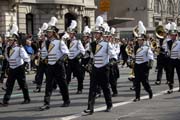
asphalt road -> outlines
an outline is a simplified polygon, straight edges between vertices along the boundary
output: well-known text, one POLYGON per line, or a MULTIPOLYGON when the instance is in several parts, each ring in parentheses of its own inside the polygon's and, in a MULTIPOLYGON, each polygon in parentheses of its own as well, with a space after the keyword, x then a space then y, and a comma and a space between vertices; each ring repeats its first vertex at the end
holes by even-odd
MULTIPOLYGON (((32 82, 34 79, 34 74, 27 75, 27 79, 31 98, 31 103, 26 105, 20 105, 21 101, 23 101, 22 92, 17 89, 19 85, 16 84, 8 107, 0 107, 0 120, 73 120, 132 120, 180 120, 180 92, 177 92, 178 88, 176 88, 172 95, 166 94, 168 87, 165 79, 165 75, 163 76, 162 85, 158 86, 154 84, 155 80, 157 74, 154 69, 152 69, 149 77, 151 86, 153 90, 154 96, 152 100, 148 100, 148 95, 142 87, 141 97, 141 101, 137 102, 133 102, 132 100, 134 97, 134 92, 129 89, 132 84, 127 78, 129 75, 129 68, 120 68, 120 77, 118 80, 118 91, 119 93, 117 97, 112 97, 113 103, 113 108, 111 112, 104 112, 105 108, 106 108, 103 96, 100 98, 96 99, 95 109, 95 113, 92 115, 87 115, 83 113, 83 110, 87 108, 88 95, 89 85, 89 77, 87 73, 84 83, 84 87, 83 94, 78 95, 76 94, 77 86, 77 80, 73 78, 69 87, 71 103, 68 108, 63 108, 59 106, 62 104, 62 99, 58 89, 54 91, 51 100, 51 109, 44 111, 39 111, 39 107, 43 105, 44 91, 44 83, 43 88, 41 93, 32 93, 36 86, 32 82)), ((179 86, 176 73, 175 75, 175 87, 179 86)), ((0 102, 3 97, 4 91, 0 89, 0 102)), ((1 83, 0 87, 2 87, 1 83)))

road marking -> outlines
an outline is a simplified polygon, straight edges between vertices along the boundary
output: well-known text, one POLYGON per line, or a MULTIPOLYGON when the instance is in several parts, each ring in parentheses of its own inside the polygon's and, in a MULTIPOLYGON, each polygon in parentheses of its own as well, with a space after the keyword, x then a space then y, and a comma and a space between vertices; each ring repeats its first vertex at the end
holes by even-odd
MULTIPOLYGON (((83 116, 86 114, 83 112, 76 114, 64 117, 56 119, 54 120, 70 120, 78 118, 83 116)), ((133 103, 133 99, 123 102, 115 103, 113 104, 113 108, 114 108, 128 104, 133 103)), ((94 112, 98 112, 102 111, 106 109, 106 106, 104 106, 94 109, 94 112)), ((165 91, 162 91, 153 95, 153 97, 156 97, 164 94, 168 91, 167 90, 163 90, 165 91)), ((149 97, 147 94, 146 96, 142 96, 141 99, 142 100, 150 98, 149 97)), ((177 87, 172 90, 175 91, 179 90, 179 87, 177 87)))
MULTIPOLYGON (((11 95, 11 98, 23 96, 23 94, 22 93, 19 93, 11 95)), ((4 96, 0 96, 0 99, 3 99, 4 96)), ((29 90, 30 93, 34 91, 33 90, 29 90)))
POLYGON ((119 119, 124 118, 132 116, 138 113, 139 112, 143 111, 143 109, 138 109, 140 110, 136 110, 135 112, 128 113, 127 115, 123 115, 117 118, 116 120, 121 120, 119 119))
MULTIPOLYGON (((17 94, 13 94, 12 93, 11 98, 23 96, 23 94, 21 93, 15 93, 17 94)), ((77 84, 72 83, 68 86, 70 86, 69 90, 75 89, 73 88, 78 86, 77 85, 77 84)), ((34 93, 33 90, 29 90, 29 93, 34 93)), ((124 79, 129 77, 120 77, 120 79, 124 79)), ((84 83, 84 85, 89 85, 89 81, 88 83, 84 83)), ((0 99, 3 99, 4 96, 0 96, 0 99)), ((58 92, 58 94, 59 94, 59 93, 58 92)))

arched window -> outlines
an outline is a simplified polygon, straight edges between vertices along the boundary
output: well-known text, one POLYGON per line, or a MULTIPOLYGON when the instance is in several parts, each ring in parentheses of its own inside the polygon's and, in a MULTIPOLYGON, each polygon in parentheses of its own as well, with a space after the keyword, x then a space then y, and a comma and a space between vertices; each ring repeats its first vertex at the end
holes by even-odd
POLYGON ((77 18, 74 14, 68 13, 66 14, 65 15, 65 30, 67 30, 67 29, 70 25, 72 20, 76 20, 77 18))
POLYGON ((86 17, 83 17, 82 22, 82 28, 86 27, 84 26, 89 26, 90 28, 90 18, 88 16, 84 16, 86 17))
POLYGON ((26 15, 26 33, 29 34, 33 34, 34 30, 33 32, 33 14, 29 13, 27 14, 26 15))
POLYGON ((168 0, 167 5, 167 14, 172 15, 173 13, 173 5, 171 1, 172 0, 168 0))
POLYGON ((154 12, 156 13, 160 13, 161 11, 161 7, 160 0, 154 0, 154 12))

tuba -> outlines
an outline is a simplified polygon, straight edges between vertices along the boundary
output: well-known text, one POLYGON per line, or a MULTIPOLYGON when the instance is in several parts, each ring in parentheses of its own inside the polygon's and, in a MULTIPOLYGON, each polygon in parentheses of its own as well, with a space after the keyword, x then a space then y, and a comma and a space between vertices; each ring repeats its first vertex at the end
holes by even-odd
POLYGON ((135 26, 133 29, 133 33, 134 37, 138 37, 138 35, 139 29, 138 31, 138 26, 135 26))

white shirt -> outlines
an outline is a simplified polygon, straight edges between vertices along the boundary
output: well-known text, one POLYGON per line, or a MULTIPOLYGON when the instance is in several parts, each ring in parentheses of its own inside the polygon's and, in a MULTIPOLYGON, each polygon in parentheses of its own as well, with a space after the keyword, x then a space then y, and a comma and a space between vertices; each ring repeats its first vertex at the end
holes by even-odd
POLYGON ((173 42, 171 50, 169 52, 170 58, 173 59, 180 59, 180 41, 177 40, 173 42))
MULTIPOLYGON (((16 45, 12 47, 9 52, 9 56, 7 56, 7 59, 9 63, 9 67, 13 69, 14 69, 24 64, 24 60, 26 62, 30 62, 30 58, 27 53, 23 47, 20 47, 16 45)), ((7 53, 7 48, 6 50, 6 55, 7 53)))
POLYGON ((110 59, 113 58, 117 60, 118 60, 118 56, 115 44, 111 43, 109 43, 112 47, 113 52, 112 50, 113 53, 110 57, 110 59))
POLYGON ((142 46, 139 48, 138 49, 135 56, 135 62, 136 64, 140 64, 150 61, 148 60, 153 60, 154 59, 152 50, 147 46, 142 46))
POLYGON ((84 55, 85 54, 85 50, 80 40, 73 39, 70 44, 69 53, 70 51, 69 59, 74 59, 77 55, 81 54, 80 53, 84 55))
POLYGON ((66 45, 63 40, 59 40, 55 39, 56 40, 51 40, 48 50, 48 63, 49 65, 53 65, 56 64, 56 63, 62 56, 66 54, 67 56, 69 53, 69 51, 66 45))
POLYGON ((45 59, 48 55, 48 52, 46 46, 46 41, 43 41, 42 46, 41 44, 40 55, 41 59, 45 59))
POLYGON ((105 41, 102 40, 100 41, 99 42, 96 46, 96 49, 94 57, 94 66, 98 68, 100 68, 108 64, 109 62, 110 56, 114 56, 115 55, 115 51, 114 53, 112 45, 105 41))

